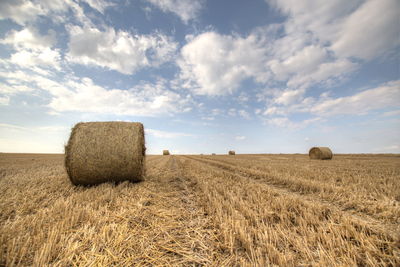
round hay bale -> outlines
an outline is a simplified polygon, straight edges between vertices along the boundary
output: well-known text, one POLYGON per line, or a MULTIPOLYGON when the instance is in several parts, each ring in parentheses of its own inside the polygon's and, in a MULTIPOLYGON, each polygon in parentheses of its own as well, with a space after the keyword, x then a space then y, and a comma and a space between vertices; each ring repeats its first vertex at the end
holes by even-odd
POLYGON ((170 155, 170 154, 169 150, 163 150, 163 155, 170 155))
POLYGON ((213 153, 212 153, 213 156, 217 154, 213 153))
POLYGON ((332 159, 333 155, 332 151, 327 147, 314 147, 309 150, 309 155, 310 159, 314 159, 327 160, 332 159))
POLYGON ((90 185, 113 181, 122 181, 126 180, 133 181, 141 181, 144 175, 145 169, 144 163, 145 159, 145 143, 143 126, 141 123, 125 122, 88 122, 86 123, 78 123, 73 128, 68 143, 65 148, 65 166, 69 177, 72 183, 76 185, 90 185))
POLYGON ((235 151, 232 150, 228 152, 228 155, 235 155, 235 151))

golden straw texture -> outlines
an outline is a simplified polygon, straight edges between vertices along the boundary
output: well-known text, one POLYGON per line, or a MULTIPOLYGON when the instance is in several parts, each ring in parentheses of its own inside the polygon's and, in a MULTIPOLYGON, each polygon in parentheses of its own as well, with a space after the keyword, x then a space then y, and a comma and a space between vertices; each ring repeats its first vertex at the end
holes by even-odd
POLYGON ((333 155, 331 150, 327 147, 314 147, 310 149, 309 154, 310 159, 318 159, 325 160, 332 159, 333 155))
POLYGON ((87 123, 77 123, 73 129, 67 145, 65 148, 65 166, 69 177, 72 183, 76 185, 88 185, 97 184, 110 181, 122 181, 126 180, 133 181, 141 181, 145 170, 144 164, 145 150, 144 130, 142 123, 124 122, 89 122, 87 123))

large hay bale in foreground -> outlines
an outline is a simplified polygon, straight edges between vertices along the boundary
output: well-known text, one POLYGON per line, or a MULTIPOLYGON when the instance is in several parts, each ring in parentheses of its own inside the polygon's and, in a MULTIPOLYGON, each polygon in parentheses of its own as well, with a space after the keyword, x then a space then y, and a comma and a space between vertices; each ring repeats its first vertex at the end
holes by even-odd
POLYGON ((232 150, 228 152, 228 155, 235 155, 235 151, 232 150))
POLYGON ((310 159, 318 159, 325 160, 332 159, 333 155, 332 151, 327 147, 314 147, 309 150, 309 155, 310 159))
POLYGON ((65 166, 69 177, 72 183, 76 185, 89 185, 112 181, 122 181, 126 180, 133 181, 139 181, 143 179, 144 172, 145 148, 144 130, 142 123, 124 122, 90 122, 76 124, 72 130, 67 146, 65 148, 65 166))
POLYGON ((169 150, 163 150, 163 155, 170 155, 170 154, 169 150))

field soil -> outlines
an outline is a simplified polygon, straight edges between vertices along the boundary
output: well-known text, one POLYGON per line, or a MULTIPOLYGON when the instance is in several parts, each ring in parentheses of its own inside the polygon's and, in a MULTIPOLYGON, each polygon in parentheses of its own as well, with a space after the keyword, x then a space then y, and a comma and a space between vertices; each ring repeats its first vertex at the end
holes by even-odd
POLYGON ((63 163, 64 155, 26 154, 0 154, 0 266, 241 266, 400 266, 400 155, 335 155, 332 161, 310 160, 307 155, 227 155, 205 156, 195 155, 146 156, 146 176, 143 182, 106 183, 91 187, 75 186, 69 181, 63 163))

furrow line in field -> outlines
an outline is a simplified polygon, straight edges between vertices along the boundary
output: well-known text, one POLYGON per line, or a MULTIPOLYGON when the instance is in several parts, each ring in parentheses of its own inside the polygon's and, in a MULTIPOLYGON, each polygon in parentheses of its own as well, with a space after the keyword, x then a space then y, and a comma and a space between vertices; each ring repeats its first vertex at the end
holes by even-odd
POLYGON ((253 239, 253 235, 246 232, 248 221, 241 215, 241 211, 237 209, 236 205, 225 195, 226 186, 215 185, 213 180, 208 177, 201 172, 192 173, 193 170, 191 165, 193 161, 184 157, 184 164, 180 164, 186 178, 192 182, 192 186, 196 187, 196 192, 200 192, 202 200, 201 204, 208 214, 214 225, 214 231, 218 237, 218 248, 230 255, 221 263, 221 266, 256 266, 254 265, 266 266, 270 265, 268 261, 262 261, 266 259, 266 255, 254 255, 252 247, 248 240, 253 239), (231 215, 235 212, 235 218, 231 215))
MULTIPOLYGON (((298 191, 302 193, 311 193, 326 192, 331 193, 340 191, 342 193, 347 192, 339 186, 330 184, 316 180, 305 179, 300 176, 302 175, 297 175, 294 178, 293 175, 288 174, 288 169, 284 172, 276 170, 266 169, 251 169, 256 165, 252 163, 251 167, 247 165, 239 166, 238 164, 242 165, 244 160, 231 159, 203 158, 199 159, 197 158, 193 158, 196 159, 206 161, 210 164, 221 168, 243 172, 257 179, 262 178, 270 180, 277 185, 290 186, 298 191), (278 175, 286 175, 283 177, 278 177, 278 175), (274 171, 274 173, 270 172, 274 171)), ((343 197, 339 194, 336 199, 340 199, 343 197)), ((259 160, 258 164, 261 162, 259 160)), ((258 165, 255 166, 259 167, 258 165)))
POLYGON ((345 208, 331 199, 332 198, 326 197, 322 198, 320 194, 299 192, 290 187, 283 186, 287 184, 276 183, 273 176, 268 176, 264 174, 258 175, 253 173, 249 173, 233 166, 221 165, 223 164, 203 160, 195 157, 185 156, 185 157, 202 163, 207 165, 227 172, 243 179, 249 179, 254 183, 267 186, 279 193, 295 197, 302 201, 309 203, 318 203, 323 206, 328 207, 349 217, 358 222, 366 222, 383 232, 389 233, 392 238, 399 239, 400 225, 397 223, 398 217, 393 220, 387 220, 392 222, 390 224, 382 222, 381 217, 368 214, 359 209, 354 204, 355 212, 350 212, 345 205, 345 208))
POLYGON ((398 262, 399 250, 396 246, 393 238, 387 233, 351 216, 346 216, 329 206, 317 202, 305 201, 300 197, 257 182, 251 179, 207 165, 201 162, 185 157, 191 163, 187 166, 186 175, 197 181, 199 188, 206 194, 208 203, 207 208, 213 216, 218 224, 226 246, 233 253, 244 250, 251 265, 262 265, 297 266, 312 262, 317 265, 341 266, 346 265, 363 265, 368 266, 385 265, 398 262), (371 259, 366 263, 365 258, 371 259), (338 259, 338 255, 343 255, 338 259))
POLYGON ((190 158, 201 161, 208 164, 224 169, 233 171, 232 170, 244 173, 256 179, 266 179, 272 183, 286 187, 289 186, 296 191, 300 191, 302 193, 314 193, 325 192, 329 193, 338 192, 339 188, 333 185, 329 185, 325 183, 318 181, 313 181, 301 178, 302 177, 292 177, 287 175, 283 177, 278 177, 277 174, 279 173, 273 173, 269 170, 261 170, 251 169, 248 167, 243 167, 238 165, 238 163, 220 159, 198 158, 189 156, 190 158))
MULTIPOLYGON (((176 239, 176 244, 171 244, 169 248, 175 248, 170 252, 180 253, 186 258, 185 265, 193 265, 197 266, 204 265, 212 266, 225 259, 227 255, 223 255, 214 248, 217 244, 213 230, 209 228, 209 219, 204 212, 203 206, 199 204, 200 200, 199 192, 196 192, 195 187, 190 179, 185 176, 182 171, 182 164, 178 158, 173 156, 163 157, 157 170, 148 180, 154 183, 157 188, 158 193, 162 193, 166 198, 163 206, 168 207, 169 205, 172 217, 178 217, 173 224, 179 223, 180 227, 168 232, 176 239)), ((173 220, 168 216, 165 220, 173 220)))
POLYGON ((268 170, 263 171, 245 168, 234 163, 218 160, 191 157, 196 160, 201 160, 205 163, 230 171, 238 172, 242 174, 250 177, 256 180, 260 180, 276 187, 282 187, 294 193, 310 195, 317 195, 320 200, 334 202, 341 210, 352 211, 368 215, 379 220, 385 220, 389 225, 398 226, 400 222, 400 202, 386 199, 384 200, 370 199, 369 195, 353 192, 350 195, 348 189, 329 184, 316 181, 305 180, 300 177, 286 176, 279 173, 272 173, 268 170))
POLYGON ((157 159, 153 159, 149 161, 146 159, 145 163, 146 169, 146 176, 148 176, 153 173, 155 172, 159 172, 161 168, 162 169, 166 169, 166 167, 168 163, 168 159, 167 158, 159 157, 155 158, 157 159))
POLYGON ((247 155, 241 155, 234 157, 225 156, 211 157, 204 157, 205 159, 212 160, 244 168, 273 174, 275 176, 285 176, 303 180, 317 182, 324 185, 331 185, 336 189, 366 197, 366 201, 384 201, 389 205, 396 200, 400 206, 400 187, 397 181, 400 179, 400 173, 397 160, 393 156, 390 161, 374 160, 367 164, 359 160, 345 157, 339 155, 334 161, 320 161, 310 160, 305 156, 299 156, 287 155, 286 160, 278 160, 282 157, 251 157, 247 155))

